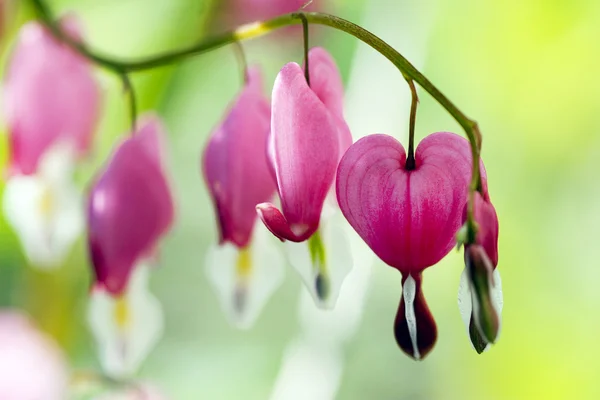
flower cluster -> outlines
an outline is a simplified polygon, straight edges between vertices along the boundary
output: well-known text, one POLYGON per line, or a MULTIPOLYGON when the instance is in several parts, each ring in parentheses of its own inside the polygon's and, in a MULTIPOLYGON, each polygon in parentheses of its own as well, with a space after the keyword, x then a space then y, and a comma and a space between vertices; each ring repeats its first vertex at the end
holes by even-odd
MULTIPOLYGON (((437 328, 422 291, 422 271, 437 263, 457 245, 457 238, 467 220, 469 184, 472 176, 472 152, 468 141, 454 133, 440 132, 429 135, 419 145, 415 154, 408 155, 400 143, 390 136, 379 134, 367 136, 354 144, 343 114, 343 85, 332 57, 323 48, 313 48, 308 55, 309 71, 305 71, 297 64, 291 62, 282 68, 274 83, 269 125, 269 108, 256 83, 256 71, 252 69, 248 82, 224 121, 215 131, 204 154, 205 175, 214 201, 222 243, 229 242, 237 247, 239 255, 229 260, 218 267, 233 271, 224 277, 243 283, 252 275, 252 263, 245 257, 251 236, 254 206, 265 226, 281 241, 303 243, 305 252, 288 252, 288 260, 294 265, 304 258, 309 266, 297 268, 318 305, 327 305, 326 299, 333 291, 334 299, 345 275, 351 263, 348 248, 331 248, 321 234, 327 225, 328 214, 339 207, 349 223, 380 259, 402 273, 403 293, 394 325, 395 340, 405 352, 416 359, 422 358, 432 349, 437 337, 437 328), (273 196, 273 184, 277 190, 280 206, 266 201, 273 196), (343 267, 335 260, 345 259, 343 267)), ((469 333, 474 346, 479 351, 496 340, 499 328, 499 306, 490 292, 499 292, 499 278, 492 275, 497 262, 498 221, 489 197, 484 166, 480 163, 482 189, 475 193, 475 220, 479 228, 475 243, 465 242, 466 287, 461 287, 462 308, 470 307, 469 333)), ((229 297, 243 316, 239 286, 220 284, 221 288, 238 287, 229 297)))
MULTIPOLYGON (((304 66, 291 62, 283 66, 276 77, 270 98, 263 93, 263 79, 260 67, 245 67, 245 83, 221 122, 214 129, 200 158, 201 170, 214 206, 219 238, 206 254, 207 274, 230 321, 240 328, 250 328, 283 278, 282 266, 286 261, 294 267, 318 308, 333 309, 342 285, 353 264, 345 228, 349 224, 382 261, 402 273, 402 293, 394 325, 394 335, 400 349, 418 361, 431 351, 437 339, 437 326, 423 294, 423 271, 445 257, 455 247, 464 246, 465 267, 459 290, 459 307, 475 350, 480 353, 497 340, 501 323, 502 293, 498 265, 498 218, 490 199, 486 172, 479 156, 480 147, 455 134, 443 131, 427 135, 413 152, 414 122, 412 118, 408 151, 393 136, 373 134, 354 142, 344 115, 344 84, 334 59, 323 47, 309 49, 306 42, 304 66)), ((160 303, 149 291, 149 275, 158 258, 160 243, 174 225, 176 204, 170 184, 166 129, 159 116, 151 112, 133 120, 133 129, 117 145, 84 194, 74 183, 74 168, 89 158, 103 98, 85 49, 81 27, 77 20, 69 16, 56 26, 61 35, 34 21, 24 26, 15 45, 4 84, 4 116, 8 126, 10 154, 3 204, 7 219, 19 237, 29 264, 50 269, 63 263, 80 233, 87 230, 87 245, 93 278, 89 296, 88 321, 97 343, 105 375, 118 380, 131 378, 163 332, 164 318, 160 303)), ((413 104, 416 113, 416 91, 411 80, 413 104)), ((21 329, 25 324, 11 321, 10 326, 21 329)))

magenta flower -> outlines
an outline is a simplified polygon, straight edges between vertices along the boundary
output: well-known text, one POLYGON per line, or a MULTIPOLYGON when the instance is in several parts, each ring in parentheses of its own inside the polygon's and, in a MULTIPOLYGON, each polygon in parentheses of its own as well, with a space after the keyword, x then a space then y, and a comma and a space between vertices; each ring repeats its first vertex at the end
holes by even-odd
POLYGON ((267 162, 267 139, 270 128, 270 105, 262 92, 262 81, 259 69, 253 68, 248 71, 246 84, 221 123, 213 132, 205 150, 202 162, 203 172, 215 207, 220 235, 219 245, 210 250, 207 259, 207 272, 219 296, 228 316, 235 325, 246 328, 252 325, 269 297, 279 285, 283 277, 281 267, 282 261, 279 254, 268 242, 268 237, 260 231, 267 231, 262 224, 257 224, 256 204, 271 200, 275 192, 275 183, 267 162))
POLYGON ((68 397, 68 390, 69 376, 67 362, 61 350, 53 340, 42 333, 32 324, 30 320, 16 311, 0 310, 0 399, 36 400, 40 399, 51 400, 62 400, 68 397))
POLYGON ((296 63, 289 63, 283 67, 276 79, 273 90, 272 103, 271 133, 269 147, 269 156, 276 179, 282 206, 281 211, 272 204, 264 203, 257 206, 257 210, 268 229, 279 238, 296 242, 304 241, 317 231, 324 202, 334 181, 338 162, 352 141, 351 134, 343 118, 343 87, 339 73, 332 58, 323 48, 313 48, 309 54, 309 62, 311 86, 307 84, 303 71, 296 63))
POLYGON ((415 169, 406 169, 406 153, 401 144, 392 137, 380 134, 367 136, 351 146, 340 162, 337 178, 337 194, 341 210, 350 224, 369 246, 384 262, 400 271, 403 276, 403 295, 395 322, 395 335, 399 346, 408 354, 416 359, 424 357, 432 348, 436 340, 436 327, 421 291, 421 274, 423 270, 437 263, 451 250, 455 243, 455 235, 461 226, 463 209, 466 202, 468 184, 471 174, 471 156, 468 142, 463 138, 451 133, 442 132, 429 135, 418 145, 415 155, 415 169))
POLYGON ((212 134, 203 156, 203 172, 213 200, 218 218, 221 244, 227 241, 241 248, 248 245, 256 218, 256 204, 271 200, 275 192, 275 184, 267 163, 266 151, 270 120, 270 105, 262 93, 262 80, 258 69, 249 69, 248 74, 248 81, 222 123, 212 134))
MULTIPOLYGON (((65 45, 58 42, 47 29, 37 22, 30 22, 22 28, 9 64, 4 84, 4 110, 9 133, 10 158, 9 173, 14 174, 32 174, 37 170, 40 159, 47 149, 59 142, 67 142, 80 156, 89 150, 99 114, 100 104, 100 91, 89 62, 65 45)), ((74 38, 80 38, 80 30, 77 21, 71 17, 62 22, 63 29, 74 38)))
POLYGON ((148 117, 138 123, 138 129, 135 135, 123 141, 118 147, 106 167, 92 187, 88 204, 88 217, 89 248, 96 277, 88 312, 88 318, 100 352, 100 360, 106 373, 120 378, 132 375, 161 336, 164 322, 162 310, 158 302, 148 291, 149 269, 155 257, 159 240, 167 233, 174 219, 174 205, 166 174, 166 161, 163 147, 164 129, 157 117, 148 117))
POLYGON ((159 240, 170 228, 174 215, 174 206, 165 171, 165 161, 162 146, 164 130, 158 118, 152 117, 140 123, 136 134, 119 145, 108 164, 92 187, 88 204, 89 248, 96 276, 96 283, 115 295, 122 293, 126 287, 131 272, 140 259, 151 257, 155 251, 159 240))
POLYGON ((339 160, 352 142, 352 137, 343 115, 343 84, 333 58, 323 48, 313 48, 308 54, 310 82, 309 87, 303 69, 295 63, 289 63, 282 68, 275 81, 272 98, 271 132, 269 137, 268 152, 271 167, 276 179, 281 205, 281 209, 270 203, 257 204, 257 211, 267 228, 278 238, 295 242, 309 242, 300 246, 286 245, 290 261, 301 276, 319 306, 333 307, 342 282, 352 265, 345 236, 339 234, 336 224, 335 212, 337 205, 332 188, 339 160), (323 215, 327 223, 323 224, 323 215))

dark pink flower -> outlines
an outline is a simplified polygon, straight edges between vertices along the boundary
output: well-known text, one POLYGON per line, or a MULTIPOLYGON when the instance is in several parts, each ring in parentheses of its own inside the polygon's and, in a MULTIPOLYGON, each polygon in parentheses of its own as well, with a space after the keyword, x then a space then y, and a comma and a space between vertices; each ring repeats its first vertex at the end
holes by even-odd
POLYGON ((220 238, 218 245, 209 247, 206 269, 209 279, 213 285, 223 308, 230 321, 239 328, 246 328, 252 326, 269 297, 283 280, 281 256, 269 242, 274 239, 262 224, 257 224, 256 204, 272 200, 275 192, 275 182, 267 160, 267 140, 270 128, 270 104, 263 94, 260 71, 255 67, 247 71, 247 82, 235 101, 228 111, 225 118, 213 132, 205 150, 202 162, 203 172, 217 213, 220 238))
POLYGON ((96 283, 114 295, 120 295, 126 287, 132 270, 141 259, 152 256, 159 240, 168 230, 174 218, 174 208, 173 201, 165 172, 164 157, 162 145, 164 129, 157 117, 150 117, 138 123, 138 132, 120 144, 107 165, 92 187, 88 205, 89 248, 96 276, 96 283))
POLYGON ((303 70, 295 63, 286 64, 276 78, 272 98, 271 134, 269 140, 269 156, 273 171, 277 181, 277 187, 281 202, 281 210, 269 203, 264 203, 257 206, 258 213, 269 230, 281 239, 299 242, 306 240, 318 229, 323 205, 335 179, 336 170, 339 160, 352 141, 349 129, 343 118, 343 88, 341 78, 334 61, 324 49, 314 48, 309 52, 310 86, 307 84, 303 70))
MULTIPOLYGON (((100 102, 100 91, 89 62, 65 45, 58 42, 45 27, 36 22, 30 22, 22 28, 9 64, 4 84, 4 110, 9 132, 10 158, 10 174, 33 174, 37 169, 39 160, 48 148, 60 141, 69 143, 80 156, 89 150, 99 114, 100 102)), ((70 18, 63 21, 63 29, 74 38, 80 38, 80 30, 76 20, 70 18)))
POLYGON ((275 192, 275 184, 268 166, 266 152, 268 135, 270 127, 270 106, 262 91, 262 80, 258 69, 249 69, 248 74, 248 82, 230 109, 225 119, 214 131, 205 150, 202 163, 204 176, 210 191, 218 218, 221 243, 228 241, 239 247, 244 247, 249 243, 253 227, 257 217, 255 208, 257 204, 271 200, 275 192))
POLYGON ((340 207, 345 217, 356 231, 382 260, 403 273, 403 296, 396 319, 395 333, 398 344, 408 354, 417 359, 424 357, 433 346, 436 336, 435 324, 421 292, 421 272, 440 261, 455 245, 455 235, 462 223, 462 213, 467 197, 468 184, 471 174, 471 156, 469 144, 465 139, 452 133, 442 132, 429 135, 418 145, 415 155, 415 169, 406 169, 406 152, 397 140, 389 136, 380 134, 367 136, 351 146, 340 162, 337 175, 337 194, 340 207))

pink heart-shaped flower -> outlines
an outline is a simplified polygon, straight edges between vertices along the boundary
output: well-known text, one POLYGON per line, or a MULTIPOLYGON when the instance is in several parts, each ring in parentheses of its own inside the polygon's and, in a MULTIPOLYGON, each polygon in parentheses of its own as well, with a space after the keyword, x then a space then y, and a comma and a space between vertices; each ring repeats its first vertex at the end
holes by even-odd
MULTIPOLYGON (((407 168, 406 153, 402 145, 392 137, 380 134, 365 137, 351 146, 341 160, 338 167, 336 188, 339 205, 345 217, 360 236, 382 260, 402 273, 403 291, 394 326, 394 334, 399 347, 409 355, 418 360, 426 356, 433 347, 437 337, 436 325, 427 305, 421 289, 421 271, 441 260, 456 243, 455 235, 462 225, 471 171, 471 154, 469 144, 465 139, 452 133, 440 132, 428 136, 419 145, 416 151, 414 168, 407 168)), ((485 182, 485 174, 481 164, 482 176, 485 182)))
POLYGON ((455 235, 462 223, 462 214, 467 198, 467 191, 471 173, 471 156, 469 144, 463 137, 447 132, 440 132, 429 135, 418 146, 415 155, 415 170, 406 170, 406 153, 401 144, 392 137, 380 134, 365 137, 350 147, 339 164, 337 179, 337 194, 341 210, 349 222, 361 237, 382 260, 405 274, 416 274, 441 260, 455 244, 455 235))

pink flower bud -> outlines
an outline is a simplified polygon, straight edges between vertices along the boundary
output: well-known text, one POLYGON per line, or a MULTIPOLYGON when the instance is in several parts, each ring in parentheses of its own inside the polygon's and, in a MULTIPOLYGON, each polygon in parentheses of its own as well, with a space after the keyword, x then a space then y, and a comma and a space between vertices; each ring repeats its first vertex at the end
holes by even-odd
POLYGON ((276 179, 282 206, 281 211, 272 204, 268 203, 258 204, 257 210, 261 218, 269 230, 280 238, 298 242, 306 240, 318 229, 323 205, 334 181, 338 162, 352 141, 349 129, 343 118, 343 88, 341 78, 333 59, 324 49, 314 48, 309 52, 310 86, 308 85, 303 71, 296 63, 286 64, 276 78, 272 98, 273 102, 269 143, 269 156, 276 179))
POLYGON ((271 200, 275 190, 275 184, 268 166, 266 152, 268 135, 270 127, 270 104, 262 93, 262 80, 258 69, 249 69, 248 74, 248 82, 229 111, 224 121, 214 131, 205 150, 203 158, 203 171, 218 217, 221 244, 228 241, 239 247, 245 247, 249 242, 253 227, 257 217, 255 208, 257 204, 271 200))
MULTIPOLYGON (((36 171, 40 159, 46 150, 58 141, 65 141, 75 147, 80 156, 88 151, 99 115, 100 99, 99 87, 93 76, 92 69, 88 61, 65 45, 57 41, 45 27, 36 22, 30 22, 22 28, 9 64, 4 84, 4 110, 9 132, 10 156, 10 173, 31 174, 36 171)), ((63 29, 75 38, 80 36, 77 21, 70 18, 63 21, 63 29)))
POLYGON ((163 144, 164 129, 158 118, 152 117, 139 122, 137 133, 120 144, 107 165, 92 187, 88 204, 88 212, 89 248, 96 276, 96 283, 114 295, 121 294, 125 289, 134 266, 141 258, 153 255, 159 239, 169 230, 174 217, 174 205, 166 175, 163 144))

